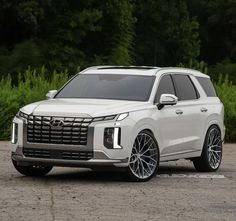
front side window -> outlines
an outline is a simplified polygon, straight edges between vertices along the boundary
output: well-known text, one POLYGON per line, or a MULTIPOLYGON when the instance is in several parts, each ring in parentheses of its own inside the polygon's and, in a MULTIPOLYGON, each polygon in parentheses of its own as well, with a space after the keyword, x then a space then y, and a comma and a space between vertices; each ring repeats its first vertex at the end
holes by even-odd
POLYGON ((193 84, 193 83, 188 75, 175 74, 173 75, 172 75, 176 86, 177 92, 178 101, 179 100, 193 100, 198 98, 198 95, 196 90, 193 84))
POLYGON ((125 100, 138 101, 148 101, 153 85, 156 76, 131 75, 119 74, 82 74, 77 76, 73 79, 57 94, 56 98, 75 98, 98 99, 125 100))
POLYGON ((164 75, 160 80, 157 91, 155 99, 155 103, 158 103, 160 99, 160 96, 163 94, 171 94, 175 95, 175 91, 173 83, 170 75, 164 75))

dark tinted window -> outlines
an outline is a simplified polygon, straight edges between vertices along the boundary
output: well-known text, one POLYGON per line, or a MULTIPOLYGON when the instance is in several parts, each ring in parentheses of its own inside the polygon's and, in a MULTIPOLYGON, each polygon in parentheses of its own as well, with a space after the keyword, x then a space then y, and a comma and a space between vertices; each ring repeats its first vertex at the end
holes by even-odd
POLYGON ((205 92, 208 97, 215 97, 217 96, 215 90, 211 81, 209 78, 199 77, 197 77, 198 80, 205 92))
POLYGON ((175 74, 177 75, 172 75, 175 83, 176 85, 177 91, 177 95, 179 100, 191 100, 196 99, 198 98, 197 93, 191 80, 188 75, 179 75, 175 74))
POLYGON ((149 99, 150 94, 155 78, 154 76, 129 75, 119 74, 82 74, 77 76, 64 87, 58 94, 55 98, 84 98, 105 99, 128 100, 141 101, 145 101, 149 99))
POLYGON ((170 75, 166 75, 162 77, 159 84, 157 91, 156 98, 155 97, 155 102, 159 102, 160 98, 161 95, 164 94, 174 94, 175 96, 175 92, 172 80, 170 75))

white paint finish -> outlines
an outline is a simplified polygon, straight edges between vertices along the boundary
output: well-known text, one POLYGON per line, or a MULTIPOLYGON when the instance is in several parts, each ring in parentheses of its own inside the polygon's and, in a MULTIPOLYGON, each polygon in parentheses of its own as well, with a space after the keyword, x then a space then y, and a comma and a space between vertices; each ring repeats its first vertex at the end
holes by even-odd
POLYGON ((59 116, 65 116, 70 117, 68 116, 85 117, 95 117, 104 116, 122 113, 127 112, 138 111, 136 110, 146 109, 150 107, 150 103, 146 102, 126 101, 98 99, 49 99, 51 100, 46 100, 36 104, 32 105, 28 105, 20 110, 26 113, 30 114, 46 116, 52 116, 50 115, 59 116))

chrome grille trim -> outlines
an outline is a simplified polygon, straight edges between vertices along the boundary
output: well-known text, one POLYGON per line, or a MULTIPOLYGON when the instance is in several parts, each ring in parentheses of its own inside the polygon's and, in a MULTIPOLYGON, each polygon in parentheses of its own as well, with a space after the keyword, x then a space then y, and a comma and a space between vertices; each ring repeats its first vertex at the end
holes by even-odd
POLYGON ((32 143, 37 143, 58 144, 79 145, 83 145, 83 146, 87 145, 88 127, 93 120, 92 118, 65 117, 45 116, 35 116, 29 115, 29 118, 27 120, 27 142, 32 143), (52 120, 58 120, 63 121, 63 126, 56 127, 52 126, 52 120))

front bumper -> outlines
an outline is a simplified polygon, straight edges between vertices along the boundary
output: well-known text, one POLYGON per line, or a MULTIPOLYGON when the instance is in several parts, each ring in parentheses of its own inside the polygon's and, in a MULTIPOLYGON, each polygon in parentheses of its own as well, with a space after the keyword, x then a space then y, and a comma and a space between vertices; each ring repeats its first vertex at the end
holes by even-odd
POLYGON ((103 167, 107 166, 112 167, 127 167, 128 165, 128 158, 124 159, 111 159, 109 158, 101 152, 95 152, 94 154, 94 158, 89 160, 70 160, 58 159, 42 158, 24 157, 22 149, 24 148, 19 147, 16 152, 12 152, 11 156, 13 160, 17 162, 17 164, 24 166, 33 165, 44 165, 53 166, 74 167, 86 167, 84 168, 103 167))
POLYGON ((121 129, 121 143, 122 149, 107 149, 103 144, 104 128, 109 127, 117 127, 117 122, 112 121, 93 123, 89 126, 88 141, 86 146, 74 145, 47 144, 40 143, 31 143, 27 142, 27 124, 26 120, 16 117, 15 116, 13 122, 18 124, 18 140, 16 144, 13 144, 12 155, 12 159, 20 165, 49 165, 54 166, 77 167, 88 167, 88 168, 104 166, 113 167, 127 167, 132 147, 132 136, 127 136, 127 134, 131 134, 130 122, 123 123, 122 125, 118 124, 121 129), (28 148, 35 149, 39 148, 45 150, 50 150, 77 151, 92 151, 93 155, 92 159, 86 160, 61 159, 49 158, 42 158, 25 156, 23 152, 23 148, 28 148))

